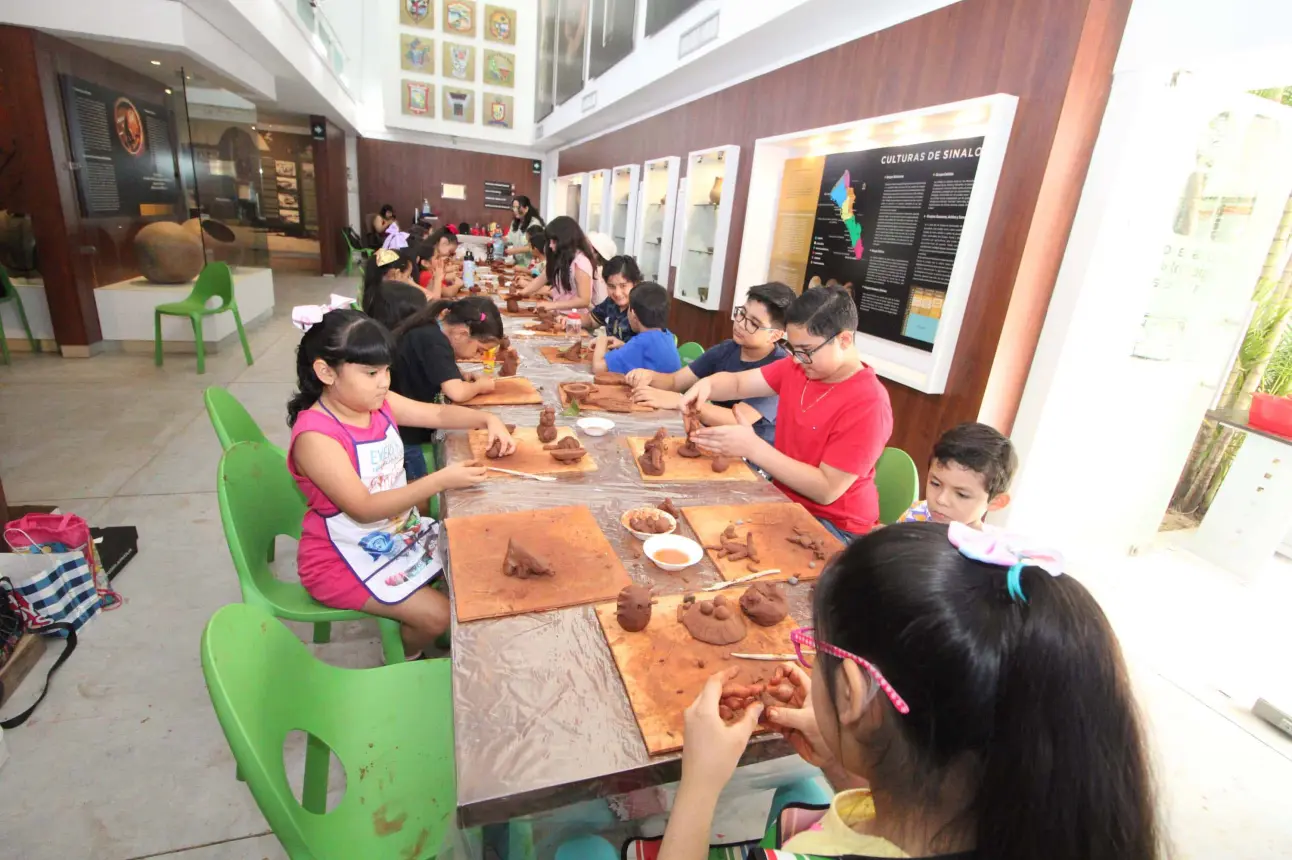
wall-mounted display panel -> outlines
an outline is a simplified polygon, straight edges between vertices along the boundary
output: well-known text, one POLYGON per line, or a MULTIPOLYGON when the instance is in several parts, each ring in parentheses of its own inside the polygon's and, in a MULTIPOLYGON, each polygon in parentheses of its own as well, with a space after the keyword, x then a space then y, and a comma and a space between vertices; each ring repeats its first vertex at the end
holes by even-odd
POLYGON ((1018 103, 1014 95, 997 95, 758 140, 755 144, 747 213, 769 213, 769 217, 746 217, 733 305, 740 305, 750 286, 772 280, 784 281, 797 291, 822 283, 847 287, 858 307, 858 346, 863 356, 881 375, 926 393, 940 393, 944 390, 1018 103))
POLYGON ((586 232, 610 232, 609 216, 611 187, 611 172, 608 168, 588 172, 586 216, 581 222, 586 232))
POLYGON ((739 155, 739 146, 730 145, 689 153, 687 160, 687 184, 680 216, 683 222, 682 239, 674 297, 708 310, 717 310, 720 303, 732 212, 732 189, 736 180, 739 155))
POLYGON ((587 193, 588 173, 579 173, 556 177, 551 181, 547 202, 546 221, 550 222, 554 217, 565 216, 574 218, 581 224, 588 222, 588 197, 587 193))
POLYGON ((646 161, 639 197, 639 223, 636 234, 635 254, 644 280, 668 285, 678 193, 678 184, 681 160, 677 155, 646 161))
POLYGON ((640 165, 633 164, 614 168, 612 172, 610 222, 610 234, 616 244, 617 251, 622 254, 632 254, 635 247, 638 221, 637 213, 639 202, 640 174, 640 165))

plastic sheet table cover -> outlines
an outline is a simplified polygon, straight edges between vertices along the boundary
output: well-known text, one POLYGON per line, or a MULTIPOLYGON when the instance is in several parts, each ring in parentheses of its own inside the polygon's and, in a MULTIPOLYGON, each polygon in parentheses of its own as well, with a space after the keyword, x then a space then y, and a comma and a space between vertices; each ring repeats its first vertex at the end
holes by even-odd
MULTIPOLYGON (((649 757, 614 661, 591 606, 453 625, 452 646, 455 735, 460 825, 469 827, 538 814, 592 798, 608 798, 675 781, 680 777, 680 754, 649 757)), ((651 435, 661 425, 677 436, 683 432, 679 413, 667 411, 632 415, 595 413, 612 419, 617 427, 604 437, 579 436, 599 470, 546 483, 519 478, 492 477, 480 487, 446 493, 445 515, 453 517, 579 504, 591 510, 634 581, 654 587, 660 595, 692 591, 721 580, 709 558, 679 574, 664 572, 640 556, 640 543, 618 522, 622 511, 671 498, 679 505, 777 501, 786 498, 768 482, 697 482, 644 485, 623 439, 630 435, 651 435)), ((512 336, 521 357, 520 374, 534 381, 546 405, 558 407, 558 426, 572 425, 576 419, 559 414, 558 382, 589 377, 577 367, 548 363, 538 347, 571 342, 572 338, 512 336)), ((749 763, 785 757, 786 771, 801 771, 802 763, 777 735, 752 742, 742 762, 749 763)), ((793 617, 802 625, 810 624, 810 583, 788 586, 793 617)), ((505 421, 520 426, 536 426, 540 406, 491 408, 505 421)), ((443 444, 449 463, 470 457, 465 433, 449 433, 443 444)), ((505 319, 509 333, 521 328, 526 319, 505 319)), ((694 537, 683 520, 678 532, 694 537)))

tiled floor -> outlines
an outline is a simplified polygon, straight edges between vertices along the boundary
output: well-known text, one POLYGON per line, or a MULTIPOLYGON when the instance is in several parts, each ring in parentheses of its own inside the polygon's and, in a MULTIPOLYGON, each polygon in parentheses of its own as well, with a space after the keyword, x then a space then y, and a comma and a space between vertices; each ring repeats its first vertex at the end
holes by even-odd
MULTIPOLYGON (((213 485, 219 449, 202 407, 201 392, 209 384, 227 385, 276 442, 285 443, 284 405, 293 385, 296 332, 288 322, 289 307, 344 291, 344 281, 283 274, 276 276, 278 311, 249 335, 257 362, 249 368, 236 348, 209 358, 207 375, 197 377, 192 356, 172 356, 157 370, 148 356, 110 354, 83 361, 17 355, 11 368, 0 367, 0 469, 10 501, 57 504, 100 525, 129 524, 140 530, 141 552, 117 581, 127 605, 90 623, 79 651, 57 677, 49 697, 28 725, 4 734, 12 758, 0 772, 0 858, 128 860, 166 856, 193 860, 258 860, 284 857, 243 785, 235 781, 233 764, 206 695, 197 655, 202 624, 216 608, 239 597, 220 526, 213 485)), ((1286 815, 1292 763, 1286 742, 1188 684, 1189 655, 1215 652, 1188 638, 1189 624, 1205 625, 1210 637, 1227 638, 1245 622, 1216 607, 1205 573, 1176 574, 1181 559, 1168 556, 1110 567, 1089 577, 1127 645, 1152 735, 1176 857, 1292 857, 1292 820, 1286 815)), ((375 666, 381 657, 372 626, 356 624, 337 629, 333 643, 318 650, 331 663, 375 666)), ((746 825, 759 828, 761 813, 754 808, 737 817, 746 825)), ((290 552, 278 560, 290 570, 290 552)))

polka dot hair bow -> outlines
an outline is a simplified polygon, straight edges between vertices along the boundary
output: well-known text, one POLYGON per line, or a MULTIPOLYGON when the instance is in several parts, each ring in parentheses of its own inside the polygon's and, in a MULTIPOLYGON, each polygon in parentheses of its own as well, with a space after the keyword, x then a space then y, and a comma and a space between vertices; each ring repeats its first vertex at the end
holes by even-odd
POLYGON ((1026 537, 997 530, 977 530, 961 523, 954 522, 949 525, 948 536, 951 543, 965 557, 984 563, 1008 568, 1007 579, 1007 590, 1012 599, 1025 603, 1028 602, 1021 587, 1021 573, 1024 568, 1030 566, 1039 567, 1055 578, 1063 573, 1063 557, 1057 551, 1040 547, 1026 537))

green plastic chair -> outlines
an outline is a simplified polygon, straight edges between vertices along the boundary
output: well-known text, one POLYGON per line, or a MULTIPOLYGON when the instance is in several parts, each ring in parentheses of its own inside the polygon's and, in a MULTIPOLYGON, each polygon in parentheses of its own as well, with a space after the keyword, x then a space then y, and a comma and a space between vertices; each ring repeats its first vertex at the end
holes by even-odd
POLYGON ((212 704, 232 753, 254 799, 289 858, 296 860, 404 860, 433 857, 439 850, 452 823, 456 804, 450 661, 425 660, 369 669, 342 669, 316 660, 296 637, 262 608, 236 603, 219 609, 207 623, 201 642, 202 667, 212 704), (297 729, 308 733, 304 789, 299 804, 293 795, 282 758, 285 737, 297 729), (337 755, 346 773, 345 795, 333 810, 325 812, 329 750, 337 755))
MULTIPOLYGON (((10 279, 4 267, 0 265, 0 306, 9 303, 13 303, 34 354, 42 351, 39 343, 34 337, 19 294, 15 286, 10 279)), ((3 362, 6 366, 12 362, 6 336, 3 330, 4 325, 0 324, 0 351, 3 357, 3 362)))
POLYGON ((359 247, 353 244, 351 237, 351 231, 343 228, 342 233, 347 246, 348 252, 345 273, 348 276, 352 274, 357 254, 359 260, 364 261, 374 253, 372 249, 359 247))
MULTIPOLYGON (((218 468, 217 481, 218 501, 227 544, 238 576, 244 602, 264 609, 279 618, 314 624, 314 643, 330 642, 331 623, 373 618, 365 613, 328 607, 314 600, 299 582, 286 582, 277 578, 269 566, 269 551, 279 534, 299 540, 306 505, 289 471, 282 450, 261 443, 241 442, 224 451, 218 468)), ((398 621, 377 617, 385 662, 389 665, 405 661, 398 621)))
POLYGON ((205 349, 202 326, 202 318, 226 312, 232 313, 248 366, 254 362, 234 295, 232 274, 227 264, 219 261, 208 263, 200 273, 192 291, 188 297, 178 302, 160 304, 155 309, 155 365, 159 367, 163 365, 163 349, 161 319, 163 315, 184 316, 190 319, 194 331, 198 375, 205 372, 205 349), (212 298, 218 298, 222 300, 218 306, 207 308, 207 301, 212 298))
POLYGON ((215 432, 223 450, 227 450, 239 442, 251 442, 260 443, 282 452, 280 448, 269 441, 257 423, 238 400, 224 388, 212 385, 204 390, 204 403, 215 432))
POLYGON ((703 354, 704 348, 696 342, 687 342, 678 347, 678 352, 683 367, 686 367, 703 354))
POLYGON ((916 464, 906 452, 898 448, 886 447, 877 462, 874 482, 878 493, 880 512, 880 524, 892 524, 919 499, 919 476, 916 464))

